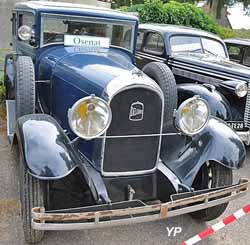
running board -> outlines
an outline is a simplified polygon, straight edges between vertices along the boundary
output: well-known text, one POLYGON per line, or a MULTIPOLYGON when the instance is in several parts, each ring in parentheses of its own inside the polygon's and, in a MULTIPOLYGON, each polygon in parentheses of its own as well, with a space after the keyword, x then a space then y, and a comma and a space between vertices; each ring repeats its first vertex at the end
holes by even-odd
POLYGON ((6 104, 7 118, 7 136, 9 140, 10 143, 12 144, 14 136, 15 126, 15 100, 6 100, 6 104))

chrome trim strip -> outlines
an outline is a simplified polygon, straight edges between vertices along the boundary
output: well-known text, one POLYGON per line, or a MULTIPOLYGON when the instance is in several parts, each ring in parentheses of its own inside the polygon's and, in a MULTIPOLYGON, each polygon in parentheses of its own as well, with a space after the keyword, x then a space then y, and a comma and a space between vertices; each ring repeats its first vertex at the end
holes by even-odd
POLYGON ((174 187, 177 194, 179 191, 179 185, 181 185, 181 183, 178 177, 163 163, 161 159, 160 159, 158 167, 158 169, 161 173, 167 177, 174 187))
POLYGON ((170 61, 169 64, 173 66, 171 67, 175 67, 180 68, 184 70, 188 70, 195 71, 201 73, 207 74, 213 76, 214 76, 228 80, 246 81, 247 81, 247 77, 246 80, 240 80, 237 78, 233 76, 227 76, 221 75, 222 73, 215 71, 211 72, 207 69, 201 69, 201 67, 193 66, 192 66, 188 64, 174 61, 170 61), (184 66, 185 68, 185 69, 183 68, 184 66))
MULTIPOLYGON (((134 70, 126 72, 128 74, 123 74, 115 78, 107 84, 104 93, 108 97, 109 101, 108 100, 109 105, 114 97, 118 94, 124 91, 134 88, 145 88, 157 93, 160 97, 162 101, 161 123, 160 130, 160 134, 162 134, 163 121, 164 113, 164 96, 162 91, 158 85, 150 78, 136 68, 134 70), (126 76, 126 79, 123 78, 126 76)), ((153 169, 138 171, 116 172, 105 172, 103 167, 104 161, 105 148, 106 136, 107 131, 104 136, 102 147, 101 158, 101 172, 103 176, 125 176, 138 175, 155 172, 158 166, 161 146, 161 141, 162 137, 160 135, 159 140, 158 153, 155 166, 153 169)))
POLYGON ((156 56, 146 53, 140 52, 141 51, 136 51, 136 55, 138 55, 142 57, 153 59, 154 59, 161 62, 162 61, 166 61, 166 58, 164 58, 156 56))

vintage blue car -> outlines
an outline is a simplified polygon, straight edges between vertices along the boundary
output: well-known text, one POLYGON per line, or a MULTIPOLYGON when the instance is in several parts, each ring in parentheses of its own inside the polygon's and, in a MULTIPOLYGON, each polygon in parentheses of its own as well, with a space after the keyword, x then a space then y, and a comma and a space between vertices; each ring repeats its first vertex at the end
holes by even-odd
POLYGON ((20 173, 20 195, 23 225, 26 242, 32 243, 39 242, 43 237, 45 230, 62 230, 85 229, 149 221, 189 213, 195 218, 203 220, 214 219, 223 213, 228 202, 245 194, 250 180, 243 178, 233 184, 232 171, 241 167, 245 157, 244 146, 237 134, 222 121, 210 116, 210 110, 206 101, 197 96, 190 98, 182 103, 177 109, 177 93, 175 80, 169 71, 161 65, 155 81, 139 70, 134 64, 138 18, 118 12, 79 5, 29 1, 25 3, 17 3, 13 12, 12 22, 13 30, 13 53, 6 56, 4 81, 6 88, 7 122, 7 133, 13 148, 18 150, 20 173))

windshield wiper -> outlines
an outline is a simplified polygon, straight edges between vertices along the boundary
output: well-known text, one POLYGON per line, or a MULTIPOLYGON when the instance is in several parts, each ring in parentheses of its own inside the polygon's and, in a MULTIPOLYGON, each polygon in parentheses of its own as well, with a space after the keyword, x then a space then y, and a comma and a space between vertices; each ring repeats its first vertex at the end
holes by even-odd
POLYGON ((203 49, 204 51, 214 56, 219 57, 217 56, 219 55, 215 54, 209 50, 208 50, 204 48, 203 49))

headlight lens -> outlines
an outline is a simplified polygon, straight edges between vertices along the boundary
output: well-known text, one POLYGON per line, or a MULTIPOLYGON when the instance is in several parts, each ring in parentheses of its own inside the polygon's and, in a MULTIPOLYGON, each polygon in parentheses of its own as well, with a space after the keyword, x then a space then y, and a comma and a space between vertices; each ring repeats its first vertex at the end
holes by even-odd
POLYGON ((248 91, 248 87, 246 83, 242 82, 242 83, 237 84, 235 88, 235 92, 237 96, 241 98, 242 97, 246 96, 248 91))
POLYGON ((22 41, 26 41, 31 39, 32 34, 32 30, 31 27, 30 27, 26 25, 21 25, 23 26, 19 27, 18 32, 18 36, 22 41))
POLYGON ((108 104, 103 100, 97 97, 93 96, 89 96, 84 98, 77 101, 69 111, 69 124, 73 132, 78 136, 85 139, 92 139, 97 137, 101 135, 106 131, 109 126, 111 122, 111 110, 108 104))
POLYGON ((195 96, 194 98, 188 99, 181 104, 176 113, 176 120, 175 118, 177 128, 181 130, 184 133, 188 135, 192 135, 197 133, 203 129, 206 125, 208 121, 210 114, 209 108, 207 102, 204 100, 200 98, 195 96))

